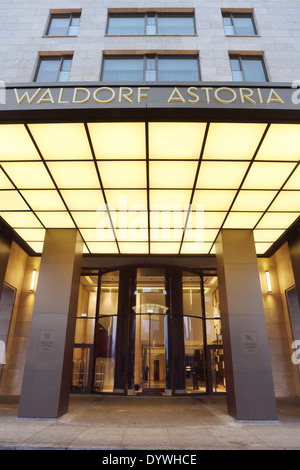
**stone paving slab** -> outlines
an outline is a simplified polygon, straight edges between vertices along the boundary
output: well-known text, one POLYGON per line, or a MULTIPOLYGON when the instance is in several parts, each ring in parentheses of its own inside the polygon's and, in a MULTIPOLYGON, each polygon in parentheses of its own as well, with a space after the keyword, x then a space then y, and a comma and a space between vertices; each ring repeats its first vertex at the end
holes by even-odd
POLYGON ((17 414, 19 397, 0 397, 0 450, 146 450, 234 450, 300 450, 300 397, 277 400, 278 414, 278 422, 238 422, 227 414, 226 397, 220 396, 214 398, 208 397, 121 397, 90 395, 70 395, 69 412, 58 420, 18 419, 17 414))

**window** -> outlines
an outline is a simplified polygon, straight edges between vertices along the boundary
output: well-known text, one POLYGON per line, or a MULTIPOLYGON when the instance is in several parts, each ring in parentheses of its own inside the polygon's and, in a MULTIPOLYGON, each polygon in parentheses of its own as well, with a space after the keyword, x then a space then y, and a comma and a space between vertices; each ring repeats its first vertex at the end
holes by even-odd
POLYGON ((234 81, 259 82, 264 82, 268 81, 266 72, 262 57, 258 56, 247 56, 231 55, 230 60, 233 78, 234 81))
POLYGON ((200 79, 198 58, 194 56, 187 56, 181 57, 175 56, 168 56, 148 55, 146 56, 137 56, 131 57, 127 56, 105 57, 103 65, 102 80, 105 81, 190 81, 196 81, 200 79))
POLYGON ((130 14, 110 14, 109 16, 107 34, 113 35, 183 35, 195 34, 194 14, 174 13, 167 13, 169 14, 149 12, 150 13, 130 14))
POLYGON ((244 35, 246 36, 251 35, 255 35, 257 34, 253 19, 252 13, 223 13, 223 22, 226 35, 244 35))
POLYGON ((71 13, 69 14, 52 14, 50 19, 49 26, 47 32, 47 36, 76 36, 78 32, 79 23, 80 19, 80 13, 71 13))
POLYGON ((35 80, 37 82, 59 82, 68 81, 71 67, 72 59, 72 55, 68 56, 53 56, 41 57, 39 63, 37 72, 35 80))

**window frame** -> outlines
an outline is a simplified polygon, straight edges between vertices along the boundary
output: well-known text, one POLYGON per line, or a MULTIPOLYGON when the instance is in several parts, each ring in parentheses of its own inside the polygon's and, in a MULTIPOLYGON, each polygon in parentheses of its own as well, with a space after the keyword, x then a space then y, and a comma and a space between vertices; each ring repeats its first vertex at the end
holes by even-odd
MULTIPOLYGON (((261 83, 269 82, 269 80, 265 64, 263 55, 261 54, 250 54, 244 53, 246 54, 229 54, 230 63, 232 75, 233 77, 233 71, 231 63, 232 60, 239 60, 240 70, 243 76, 243 82, 247 82, 245 78, 245 73, 243 65, 243 59, 254 60, 260 60, 263 70, 265 77, 265 82, 261 83)), ((234 76, 232 81, 237 81, 239 80, 234 80, 234 76)))
POLYGON ((111 36, 140 36, 138 35, 147 36, 196 36, 196 27, 195 16, 194 12, 178 12, 174 11, 168 12, 153 11, 149 10, 150 11, 120 12, 117 13, 113 12, 108 12, 108 15, 106 31, 106 35, 111 36), (162 34, 158 33, 158 21, 159 17, 173 17, 188 17, 192 18, 193 22, 193 32, 185 34, 162 34), (144 23, 144 33, 130 34, 117 34, 119 35, 109 33, 110 21, 114 17, 130 18, 133 17, 143 17, 144 23), (154 17, 155 21, 155 34, 147 33, 148 20, 149 17, 154 17))
POLYGON ((232 12, 224 11, 222 13, 222 18, 225 35, 226 36, 232 36, 249 37, 253 37, 258 36, 257 28, 255 22, 254 17, 252 12, 244 12, 240 11, 238 12, 230 11, 232 12), (237 33, 236 30, 236 26, 234 20, 234 19, 239 17, 240 18, 247 18, 251 19, 251 21, 253 29, 253 34, 249 34, 243 35, 237 33), (224 18, 230 18, 232 27, 234 32, 234 34, 227 34, 226 31, 226 27, 224 23, 224 18))
MULTIPOLYGON (((160 58, 170 59, 196 59, 197 65, 198 79, 195 81, 200 81, 201 79, 199 55, 193 54, 157 54, 159 53, 149 51, 149 53, 134 54, 120 54, 114 55, 108 54, 103 56, 101 72, 100 81, 112 81, 110 80, 104 80, 103 78, 105 63, 106 59, 125 59, 140 58, 143 62, 143 77, 141 81, 146 82, 158 82, 158 74, 159 70, 158 67, 158 63, 160 58), (150 58, 155 60, 155 80, 150 80, 146 78, 147 71, 152 70, 147 68, 147 59, 151 59, 150 58)), ((163 83, 167 83, 164 80, 163 83)))
MULTIPOLYGON (((71 67, 72 65, 73 54, 69 53, 63 54, 61 54, 57 53, 59 54, 40 55, 39 58, 33 82, 42 83, 44 82, 36 80, 38 79, 38 77, 42 61, 60 60, 60 64, 57 73, 56 80, 54 81, 49 81, 49 83, 62 83, 63 81, 59 82, 59 76, 62 71, 62 68, 64 60, 69 59, 71 62, 71 67)), ((44 83, 48 82, 48 80, 45 82, 44 83)))
POLYGON ((67 33, 69 33, 73 18, 81 18, 81 12, 73 11, 71 12, 60 12, 62 13, 56 12, 50 13, 50 16, 45 34, 46 37, 77 37, 78 33, 79 25, 78 23, 77 35, 72 34, 72 35, 67 33), (52 20, 55 19, 61 19, 59 18, 65 19, 69 19, 69 22, 67 28, 66 34, 62 35, 49 34, 51 26, 52 20))

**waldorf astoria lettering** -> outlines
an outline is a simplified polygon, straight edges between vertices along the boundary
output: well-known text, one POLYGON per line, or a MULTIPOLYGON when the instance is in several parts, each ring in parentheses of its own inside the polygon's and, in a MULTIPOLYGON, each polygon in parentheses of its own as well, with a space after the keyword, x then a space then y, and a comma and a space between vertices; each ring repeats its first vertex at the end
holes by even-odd
POLYGON ((269 107, 281 108, 286 107, 296 107, 292 102, 292 94, 295 90, 290 87, 248 86, 209 85, 200 83, 199 86, 172 86, 168 85, 136 86, 71 86, 67 85, 63 87, 54 86, 44 87, 35 87, 31 84, 27 87, 6 88, 8 98, 7 103, 18 109, 46 109, 67 107, 71 108, 124 107, 205 107, 246 107, 250 108, 269 107))

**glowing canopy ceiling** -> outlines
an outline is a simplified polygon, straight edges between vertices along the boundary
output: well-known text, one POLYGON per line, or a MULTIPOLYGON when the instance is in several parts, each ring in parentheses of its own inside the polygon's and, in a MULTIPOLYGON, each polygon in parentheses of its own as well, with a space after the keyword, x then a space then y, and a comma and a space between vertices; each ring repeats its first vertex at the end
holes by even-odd
POLYGON ((214 243, 220 228, 253 229, 257 254, 264 254, 297 219, 300 211, 300 124, 173 122, 142 122, 118 123, 93 122, 86 123, 1 124, 0 129, 0 215, 37 254, 42 252, 45 228, 78 228, 85 243, 85 253, 140 254, 214 254, 214 243))

